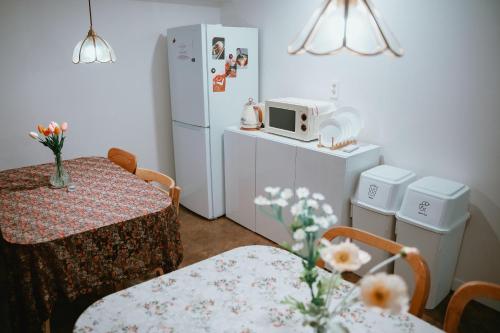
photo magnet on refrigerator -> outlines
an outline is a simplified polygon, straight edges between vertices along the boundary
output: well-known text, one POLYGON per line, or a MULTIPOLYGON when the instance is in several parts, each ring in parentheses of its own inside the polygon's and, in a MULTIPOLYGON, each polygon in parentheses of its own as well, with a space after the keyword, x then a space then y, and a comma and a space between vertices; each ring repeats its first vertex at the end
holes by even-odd
POLYGON ((225 38, 221 37, 214 37, 212 40, 212 58, 216 60, 223 60, 225 57, 225 38))
POLYGON ((233 55, 234 54, 229 54, 227 61, 226 59, 225 68, 225 72, 227 77, 234 78, 237 76, 237 67, 236 60, 233 55))
POLYGON ((237 66, 240 69, 244 69, 247 67, 248 63, 248 49, 246 48, 237 48, 236 52, 237 54, 236 60, 237 66))
POLYGON ((217 74, 213 76, 213 92, 225 92, 226 80, 226 75, 224 74, 217 74))

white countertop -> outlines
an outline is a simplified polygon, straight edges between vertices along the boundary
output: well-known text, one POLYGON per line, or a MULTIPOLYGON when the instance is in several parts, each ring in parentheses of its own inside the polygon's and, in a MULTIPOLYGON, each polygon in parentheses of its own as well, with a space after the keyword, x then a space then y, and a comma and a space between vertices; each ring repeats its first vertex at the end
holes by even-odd
POLYGON ((227 128, 226 127, 226 131, 237 133, 244 135, 265 139, 302 148, 316 151, 345 158, 352 157, 367 151, 378 149, 381 147, 376 145, 360 142, 356 145, 360 147, 354 151, 349 153, 345 152, 340 149, 334 150, 324 147, 318 147, 318 140, 307 142, 302 141, 265 132, 264 130, 254 131, 241 130, 238 126, 231 126, 227 128))

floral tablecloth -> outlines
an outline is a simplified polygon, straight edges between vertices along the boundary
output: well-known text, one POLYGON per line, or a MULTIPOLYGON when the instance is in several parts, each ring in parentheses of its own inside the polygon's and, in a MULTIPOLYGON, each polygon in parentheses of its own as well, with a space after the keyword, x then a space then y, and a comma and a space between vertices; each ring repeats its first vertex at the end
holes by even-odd
POLYGON ((104 158, 90 157, 65 161, 64 165, 70 174, 77 188, 75 192, 69 192, 65 189, 52 189, 48 187, 48 177, 53 171, 54 166, 50 164, 27 167, 0 172, 0 211, 1 249, 6 267, 10 308, 13 330, 17 332, 40 331, 42 322, 49 318, 56 302, 60 300, 73 300, 80 295, 108 290, 113 284, 144 278, 156 267, 161 267, 167 272, 175 270, 182 260, 182 249, 176 212, 169 197, 162 192, 104 158))
MULTIPOLYGON (((258 332, 311 332, 310 328, 302 326, 301 315, 280 302, 289 294, 299 299, 307 300, 309 291, 306 285, 299 282, 298 277, 302 271, 301 259, 284 250, 265 246, 249 246, 235 249, 195 264, 105 297, 92 305, 79 317, 74 329, 74 333, 105 332, 237 332, 245 333, 258 332)), ((437 332, 443 332, 411 314, 391 315, 377 313, 358 304, 342 314, 339 320, 343 322, 351 332, 367 333, 372 332, 437 332)), ((332 306, 337 304, 341 296, 347 292, 352 285, 345 281, 336 292, 332 306)), ((323 270, 320 274, 330 274, 323 270)))

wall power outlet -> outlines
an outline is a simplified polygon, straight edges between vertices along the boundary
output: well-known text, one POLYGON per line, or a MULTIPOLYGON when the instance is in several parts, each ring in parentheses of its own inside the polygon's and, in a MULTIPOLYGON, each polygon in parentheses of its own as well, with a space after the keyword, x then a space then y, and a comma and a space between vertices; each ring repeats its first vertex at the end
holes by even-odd
POLYGON ((339 82, 338 80, 334 80, 331 85, 331 99, 336 100, 340 99, 339 98, 339 82))

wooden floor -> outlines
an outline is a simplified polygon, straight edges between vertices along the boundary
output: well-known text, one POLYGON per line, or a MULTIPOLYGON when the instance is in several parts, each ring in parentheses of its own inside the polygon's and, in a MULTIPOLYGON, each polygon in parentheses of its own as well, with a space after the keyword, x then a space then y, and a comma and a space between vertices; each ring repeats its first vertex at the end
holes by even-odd
MULTIPOLYGON (((260 244, 265 245, 278 246, 278 245, 246 229, 226 218, 222 218, 212 221, 208 221, 182 208, 180 217, 181 223, 181 234, 184 247, 184 259, 180 267, 186 266, 240 246, 260 244)), ((461 324, 461 333, 468 332, 474 333, 478 332, 496 333, 500 332, 500 313, 473 301, 466 309, 461 324)), ((96 295, 78 301, 72 304, 66 304, 58 307, 51 323, 53 333, 62 333, 71 332, 74 324, 81 312, 100 297, 96 295)), ((446 307, 449 297, 435 309, 426 311, 423 319, 436 326, 441 327, 446 307)), ((354 282, 357 277, 353 274, 344 277, 354 282)))

